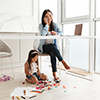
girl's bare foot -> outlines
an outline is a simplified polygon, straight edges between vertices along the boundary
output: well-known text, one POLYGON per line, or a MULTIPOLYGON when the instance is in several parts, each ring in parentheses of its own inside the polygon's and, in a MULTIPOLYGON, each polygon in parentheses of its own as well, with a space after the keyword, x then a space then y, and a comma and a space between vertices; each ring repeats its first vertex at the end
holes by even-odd
POLYGON ((66 69, 70 69, 70 68, 67 63, 63 60, 61 61, 65 68, 66 69))
POLYGON ((55 80, 59 79, 60 78, 56 76, 56 72, 53 72, 53 76, 55 80))
POLYGON ((25 80, 30 83, 32 83, 32 81, 30 79, 26 78, 25 80))

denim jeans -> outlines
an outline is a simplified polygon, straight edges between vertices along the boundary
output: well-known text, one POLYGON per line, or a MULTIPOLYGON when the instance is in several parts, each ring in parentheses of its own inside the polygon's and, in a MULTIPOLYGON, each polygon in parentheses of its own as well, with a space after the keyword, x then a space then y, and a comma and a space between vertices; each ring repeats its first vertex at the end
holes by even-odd
POLYGON ((55 45, 53 44, 44 44, 43 47, 43 53, 47 53, 51 56, 50 57, 52 68, 52 72, 56 72, 57 71, 56 62, 56 56, 60 62, 61 61, 63 60, 63 59, 59 51, 55 45))

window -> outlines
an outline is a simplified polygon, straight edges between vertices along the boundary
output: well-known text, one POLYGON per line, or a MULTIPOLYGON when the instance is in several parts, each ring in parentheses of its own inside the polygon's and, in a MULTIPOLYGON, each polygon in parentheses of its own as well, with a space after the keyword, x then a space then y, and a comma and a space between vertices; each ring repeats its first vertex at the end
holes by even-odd
POLYGON ((89 15, 89 0, 65 0, 65 8, 66 12, 64 13, 66 13, 65 17, 67 18, 80 16, 89 15))
MULTIPOLYGON (((100 39, 96 39, 96 66, 95 71, 100 73, 100 39)), ((96 36, 99 37, 100 37, 100 21, 96 22, 96 36)))
MULTIPOLYGON (((100 37, 100 13, 99 8, 100 10, 100 6, 99 3, 100 5, 100 0, 95 0, 96 2, 95 9, 96 7, 96 14, 95 12, 96 16, 95 14, 96 18, 96 23, 95 21, 96 25, 95 23, 96 27, 95 25, 96 28, 96 31, 95 32, 97 37, 100 37)), ((95 62, 96 60, 95 64, 96 62, 95 67, 95 71, 99 73, 100 73, 100 45, 99 47, 100 43, 100 38, 97 38, 96 41, 95 46, 96 44, 95 52, 96 50, 96 55, 95 53, 96 57, 95 62)))
MULTIPOLYGON (((89 62, 89 40, 87 39, 68 39, 68 52, 67 50, 68 54, 68 55, 67 59, 68 57, 68 62, 70 66, 76 67, 81 69, 88 70, 89 62)), ((65 24, 64 27, 64 34, 67 35, 74 35, 75 27, 76 24, 65 24)), ((89 23, 83 23, 82 35, 84 36, 88 36, 89 34, 89 23)), ((66 46, 66 44, 64 40, 64 49, 66 46)), ((78 22, 77 24, 79 24, 78 22)), ((65 50, 64 51, 65 53, 65 50)))
MULTIPOLYGON (((75 25, 79 24, 83 24, 82 31, 82 36, 89 36, 89 0, 64 0, 61 2, 62 14, 62 19, 63 27, 63 31, 65 35, 74 35, 75 31, 75 25)), ((63 44, 64 42, 63 52, 68 52, 67 58, 69 65, 77 68, 83 69, 88 71, 89 69, 89 39, 68 39, 67 42, 67 50, 69 51, 65 51, 66 46, 66 42, 64 39, 63 44)))
POLYGON ((51 1, 43 0, 39 0, 39 16, 40 14, 39 18, 40 16, 39 21, 40 23, 41 21, 42 14, 45 9, 50 9, 53 14, 53 21, 56 22, 57 22, 57 0, 49 0, 51 1))
POLYGON ((96 0, 96 17, 100 17, 100 0, 96 0))
MULTIPOLYGON (((75 29, 75 25, 80 24, 82 24, 80 23, 74 23, 72 24, 64 24, 64 35, 74 35, 75 29)), ((86 23, 82 23, 83 24, 82 29, 82 36, 89 36, 89 23, 87 21, 86 23)))

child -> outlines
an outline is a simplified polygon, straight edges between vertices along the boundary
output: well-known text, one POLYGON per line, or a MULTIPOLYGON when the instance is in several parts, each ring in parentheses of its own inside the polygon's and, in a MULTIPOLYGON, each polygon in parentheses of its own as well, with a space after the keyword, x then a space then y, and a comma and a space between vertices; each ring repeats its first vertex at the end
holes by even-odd
POLYGON ((39 81, 38 80, 42 79, 40 80, 46 80, 47 78, 47 76, 45 74, 41 73, 40 72, 38 65, 38 52, 35 50, 31 50, 29 53, 28 58, 26 63, 25 61, 25 68, 26 80, 31 83, 35 84, 39 81))

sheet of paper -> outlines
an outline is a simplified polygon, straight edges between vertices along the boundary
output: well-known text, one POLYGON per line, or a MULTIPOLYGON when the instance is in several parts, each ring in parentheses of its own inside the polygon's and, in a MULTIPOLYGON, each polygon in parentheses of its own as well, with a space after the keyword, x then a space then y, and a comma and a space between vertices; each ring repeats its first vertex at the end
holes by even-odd
POLYGON ((29 96, 30 97, 39 93, 34 93, 29 91, 36 90, 37 90, 37 89, 30 87, 18 87, 16 88, 15 89, 10 95, 11 97, 14 96, 23 96, 24 97, 29 96), (26 95, 24 95, 24 92, 22 91, 26 90, 26 95))

